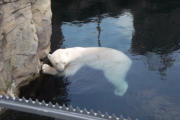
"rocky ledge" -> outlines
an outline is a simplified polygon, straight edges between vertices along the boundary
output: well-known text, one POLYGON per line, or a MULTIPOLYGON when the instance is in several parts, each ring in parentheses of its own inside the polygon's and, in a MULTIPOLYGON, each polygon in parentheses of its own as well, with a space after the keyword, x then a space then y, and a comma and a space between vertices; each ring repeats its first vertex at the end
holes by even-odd
POLYGON ((41 65, 39 60, 46 56, 50 49, 51 25, 51 15, 52 17, 51 8, 51 4, 50 0, 0 0, 0 93, 5 93, 10 92, 13 88, 15 92, 18 88, 26 84, 36 76, 37 76, 40 70, 41 65))

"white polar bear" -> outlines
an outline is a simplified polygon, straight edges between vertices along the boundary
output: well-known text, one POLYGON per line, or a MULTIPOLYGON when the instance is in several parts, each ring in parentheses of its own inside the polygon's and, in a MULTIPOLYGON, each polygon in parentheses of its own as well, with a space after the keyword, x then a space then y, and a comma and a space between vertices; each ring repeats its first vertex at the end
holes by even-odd
POLYGON ((52 67, 47 64, 43 64, 42 69, 43 73, 47 74, 56 75, 63 76, 61 75, 67 76, 74 75, 82 66, 86 65, 96 69, 99 69, 103 71, 105 76, 109 81, 115 88, 115 92, 114 90, 115 95, 122 96, 124 95, 128 88, 128 84, 125 80, 126 75, 130 67, 132 62, 131 61, 125 54, 120 51, 114 49, 101 47, 85 47, 87 48, 79 47, 75 47, 71 48, 61 49, 56 50, 53 54, 49 54, 48 57, 53 66, 54 67, 52 67))

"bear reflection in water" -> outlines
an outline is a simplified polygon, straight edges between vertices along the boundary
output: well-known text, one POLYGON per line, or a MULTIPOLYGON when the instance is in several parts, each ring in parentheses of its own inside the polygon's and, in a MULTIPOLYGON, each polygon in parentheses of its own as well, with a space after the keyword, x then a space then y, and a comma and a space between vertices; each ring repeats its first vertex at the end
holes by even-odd
POLYGON ((75 74, 80 68, 84 66, 88 66, 103 71, 105 76, 108 80, 113 85, 115 89, 114 91, 115 95, 119 96, 123 96, 126 92, 128 88, 128 85, 126 81, 125 82, 126 75, 130 67, 132 62, 131 61, 125 54, 120 51, 114 49, 101 47, 85 47, 87 48, 81 47, 75 47, 71 48, 61 49, 56 50, 53 54, 48 54, 48 58, 52 64, 52 66, 51 66, 47 64, 43 64, 42 69, 43 73, 47 74, 56 75, 63 76, 61 75, 67 76, 71 76, 75 74))

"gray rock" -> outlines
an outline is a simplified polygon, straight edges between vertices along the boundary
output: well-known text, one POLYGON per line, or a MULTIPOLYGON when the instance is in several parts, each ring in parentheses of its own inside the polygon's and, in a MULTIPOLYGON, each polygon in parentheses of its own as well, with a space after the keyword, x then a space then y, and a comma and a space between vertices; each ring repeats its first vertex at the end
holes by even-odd
POLYGON ((6 92, 12 88, 12 83, 16 84, 14 88, 16 90, 21 86, 27 84, 33 77, 37 76, 40 70, 41 65, 39 60, 46 56, 50 49, 51 24, 51 15, 52 17, 51 11, 50 0, 0 0, 0 91, 6 92))

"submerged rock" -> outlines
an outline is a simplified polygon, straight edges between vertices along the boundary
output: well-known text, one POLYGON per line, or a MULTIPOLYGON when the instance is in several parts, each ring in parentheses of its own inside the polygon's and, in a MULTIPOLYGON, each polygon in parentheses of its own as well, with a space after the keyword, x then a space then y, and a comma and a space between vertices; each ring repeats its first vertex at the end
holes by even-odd
POLYGON ((37 76, 40 70, 40 59, 46 56, 50 49, 51 24, 51 8, 50 0, 0 0, 0 91, 6 93, 13 87, 15 91, 21 86, 26 84, 36 76, 37 76))

